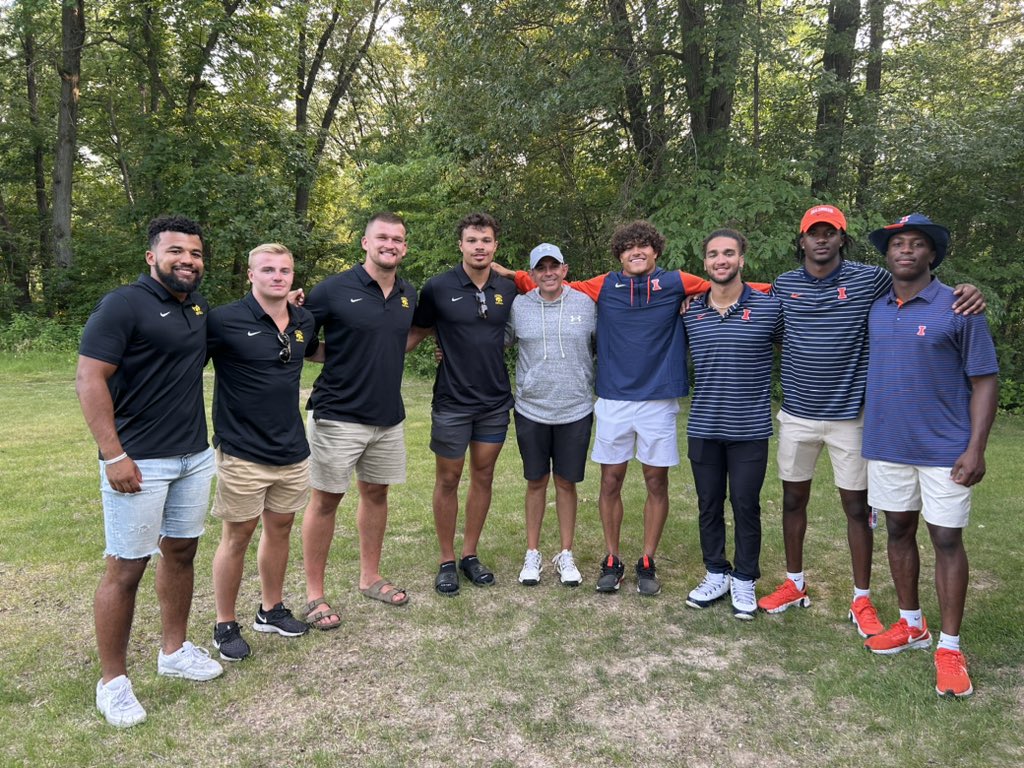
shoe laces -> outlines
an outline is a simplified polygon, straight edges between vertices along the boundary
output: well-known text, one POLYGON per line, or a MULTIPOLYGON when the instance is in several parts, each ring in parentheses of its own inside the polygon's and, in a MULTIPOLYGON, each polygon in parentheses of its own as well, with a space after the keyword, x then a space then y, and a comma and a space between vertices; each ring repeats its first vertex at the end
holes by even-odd
POLYGON ((649 579, 654 579, 656 570, 653 558, 644 555, 637 564, 636 572, 639 577, 649 579))
POLYGON ((192 664, 205 664, 210 658, 210 654, 207 649, 196 646, 189 642, 185 642, 179 652, 187 663, 192 664))
POLYGON ((112 690, 106 689, 110 694, 110 705, 112 709, 119 710, 139 705, 134 695, 131 682, 126 680, 121 686, 112 690))
POLYGON ((732 593, 735 597, 743 599, 747 602, 754 602, 755 588, 755 582, 733 578, 731 584, 732 593))
POLYGON ((863 596, 854 600, 851 605, 851 610, 855 615, 860 623, 871 622, 880 623, 877 612, 869 597, 863 596))
POLYGON ((601 568, 602 574, 617 574, 621 571, 623 567, 619 559, 613 555, 609 555, 603 562, 601 568))
POLYGON ((526 553, 524 563, 524 567, 536 570, 540 570, 542 563, 542 556, 540 552, 536 550, 528 550, 526 553))
POLYGON ((575 569, 575 565, 573 553, 569 550, 563 550, 553 558, 553 562, 558 570, 562 572, 575 569))
POLYGON ((936 666, 940 673, 951 675, 958 675, 966 672, 966 663, 964 658, 962 652, 944 648, 936 650, 935 657, 936 666))
POLYGON ((720 590, 724 582, 724 578, 715 579, 713 574, 707 572, 694 591, 699 594, 704 595, 710 595, 720 590))

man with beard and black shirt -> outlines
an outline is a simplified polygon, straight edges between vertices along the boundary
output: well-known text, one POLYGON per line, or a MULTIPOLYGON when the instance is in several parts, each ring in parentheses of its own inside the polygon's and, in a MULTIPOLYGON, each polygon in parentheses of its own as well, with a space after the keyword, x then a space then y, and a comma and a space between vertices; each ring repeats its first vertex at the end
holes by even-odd
POLYGON ((76 387, 84 417, 97 443, 105 529, 105 570, 95 595, 94 611, 101 675, 96 690, 96 706, 112 726, 129 728, 147 718, 127 677, 127 649, 139 584, 151 556, 162 555, 155 578, 161 613, 162 635, 157 674, 203 681, 218 677, 224 669, 206 652, 184 639, 193 595, 193 562, 207 511, 215 458, 208 444, 201 375, 206 361, 207 302, 195 292, 204 272, 203 236, 197 223, 183 217, 161 217, 149 223, 148 273, 103 297, 88 320, 81 340, 76 387))

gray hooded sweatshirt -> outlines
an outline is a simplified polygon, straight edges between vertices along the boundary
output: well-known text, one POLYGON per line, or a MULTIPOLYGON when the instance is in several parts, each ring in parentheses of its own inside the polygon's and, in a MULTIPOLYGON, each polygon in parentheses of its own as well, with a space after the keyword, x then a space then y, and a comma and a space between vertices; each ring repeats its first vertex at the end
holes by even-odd
POLYGON ((544 424, 567 424, 582 418, 593 411, 594 361, 594 343, 596 323, 596 303, 582 292, 563 286, 562 296, 553 301, 544 301, 537 288, 515 298, 505 336, 506 345, 518 344, 515 395, 515 410, 532 421, 544 424))

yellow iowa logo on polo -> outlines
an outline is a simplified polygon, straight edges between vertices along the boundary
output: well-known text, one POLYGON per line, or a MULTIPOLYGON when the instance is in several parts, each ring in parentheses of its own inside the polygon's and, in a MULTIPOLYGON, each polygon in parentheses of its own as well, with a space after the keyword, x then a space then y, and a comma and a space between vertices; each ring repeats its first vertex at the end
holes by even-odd
POLYGON ((500 294, 496 293, 494 298, 495 302, 495 304, 500 306, 503 305, 503 296, 500 294))
POLYGON ((195 315, 200 316, 204 314, 202 308, 198 305, 196 304, 192 306, 193 312, 194 310, 195 315))
POLYGON ((406 309, 410 308, 410 306, 408 298, 402 295, 401 300, 401 306, 406 309))
POLYGON ((304 336, 301 330, 296 330, 294 336, 295 336, 295 340, 300 343, 304 342, 304 336))

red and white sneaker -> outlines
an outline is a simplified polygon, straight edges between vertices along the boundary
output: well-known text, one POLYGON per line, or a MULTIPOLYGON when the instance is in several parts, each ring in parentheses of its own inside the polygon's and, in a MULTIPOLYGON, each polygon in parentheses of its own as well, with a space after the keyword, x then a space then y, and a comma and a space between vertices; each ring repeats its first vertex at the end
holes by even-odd
POLYGON ((967 670, 966 660, 961 652, 940 648, 935 653, 936 680, 936 692, 940 696, 968 697, 974 692, 967 670))
POLYGON ((855 599, 850 606, 849 619, 855 626, 861 638, 868 638, 880 634, 885 631, 885 627, 878 618, 878 614, 869 597, 863 596, 855 599))
POLYGON ((759 599, 757 604, 760 609, 768 613, 780 613, 795 605, 805 608, 810 607, 810 601, 805 588, 800 590, 792 580, 787 578, 774 592, 759 599))
POLYGON ((886 631, 867 639, 864 644, 867 649, 874 653, 884 655, 893 655, 909 649, 919 649, 926 650, 930 648, 932 639, 927 627, 927 622, 922 618, 923 627, 919 628, 910 626, 905 619, 901 618, 886 631))

